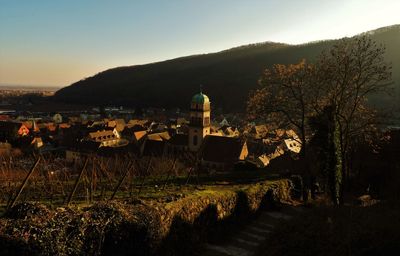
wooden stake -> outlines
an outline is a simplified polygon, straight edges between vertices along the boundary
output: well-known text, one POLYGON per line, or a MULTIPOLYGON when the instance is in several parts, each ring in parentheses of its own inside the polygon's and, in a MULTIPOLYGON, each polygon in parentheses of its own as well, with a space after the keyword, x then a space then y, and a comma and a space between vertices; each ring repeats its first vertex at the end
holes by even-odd
POLYGON ((33 173, 38 164, 39 164, 41 157, 39 156, 34 164, 31 168, 29 172, 25 178, 18 191, 15 197, 12 201, 7 208, 8 209, 12 208, 15 204, 21 194, 27 183, 27 182, 33 173))
POLYGON ((146 172, 141 175, 143 175, 142 179, 142 183, 141 184, 138 192, 138 196, 139 196, 144 185, 145 181, 145 175, 148 174, 148 173, 150 169, 152 160, 152 156, 151 155, 146 169, 146 172))
POLYGON ((133 167, 133 163, 129 163, 128 167, 125 172, 122 176, 116 188, 115 188, 113 193, 110 199, 111 200, 113 200, 117 192, 121 186, 127 175, 132 168, 133 167))
POLYGON ((167 174, 167 176, 162 189, 164 190, 166 186, 169 179, 171 173, 174 171, 177 160, 177 157, 175 157, 171 168, 170 169, 167 174))
POLYGON ((193 170, 193 168, 192 166, 189 170, 185 185, 187 185, 190 179, 192 170, 193 170))
POLYGON ((73 190, 72 190, 67 202, 67 206, 69 205, 73 197, 74 193, 75 193, 79 182, 87 165, 89 158, 90 157, 87 157, 83 166, 78 177, 75 182, 73 190))

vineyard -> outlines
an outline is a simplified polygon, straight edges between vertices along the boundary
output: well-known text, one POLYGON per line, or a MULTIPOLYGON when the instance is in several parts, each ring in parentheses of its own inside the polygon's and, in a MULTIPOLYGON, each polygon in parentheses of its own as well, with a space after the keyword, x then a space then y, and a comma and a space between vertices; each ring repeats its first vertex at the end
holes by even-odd
POLYGON ((16 159, 9 157, 3 157, 0 172, 0 204, 3 211, 10 208, 19 202, 35 201, 56 206, 66 206, 70 204, 89 204, 99 201, 117 199, 129 199, 144 198, 160 200, 170 200, 181 197, 196 190, 204 190, 207 186, 224 185, 235 183, 245 183, 265 179, 266 175, 261 173, 249 172, 244 173, 238 171, 227 174, 211 175, 207 172, 200 172, 197 167, 196 160, 190 155, 183 155, 179 157, 145 157, 139 158, 130 154, 116 155, 112 157, 104 157, 93 155, 89 155, 79 161, 68 162, 63 158, 59 158, 52 156, 33 156, 16 159))
POLYGON ((272 204, 277 200, 290 200, 292 186, 290 181, 256 171, 245 172, 235 171, 223 174, 212 174, 201 172, 190 156, 183 156, 179 158, 163 157, 146 157, 140 158, 130 155, 107 157, 89 155, 79 161, 68 163, 65 159, 40 155, 19 159, 3 158, 1 169, 1 197, 2 215, 0 219, 0 255, 128 255, 133 252, 138 255, 187 255, 192 253, 195 247, 212 238, 216 239, 245 219, 249 218, 265 205, 272 204))

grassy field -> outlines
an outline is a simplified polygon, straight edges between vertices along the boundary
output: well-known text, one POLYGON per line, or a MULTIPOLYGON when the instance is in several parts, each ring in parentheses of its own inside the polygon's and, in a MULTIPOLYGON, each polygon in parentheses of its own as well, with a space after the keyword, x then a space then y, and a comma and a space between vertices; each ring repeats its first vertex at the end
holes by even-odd
MULTIPOLYGON (((260 181, 278 179, 279 175, 268 173, 261 171, 250 171, 248 172, 239 171, 212 175, 186 175, 169 177, 167 176, 132 177, 127 177, 117 191, 113 199, 122 200, 138 199, 141 200, 154 200, 162 202, 175 200, 191 194, 209 190, 220 190, 245 187, 260 181)), ((50 206, 56 207, 65 205, 68 197, 72 190, 75 180, 71 179, 62 183, 46 180, 41 180, 33 182, 29 182, 23 191, 18 202, 34 201, 43 203, 50 206)), ((79 183, 71 203, 77 205, 88 205, 94 202, 106 200, 110 199, 117 187, 120 177, 113 179, 98 181, 92 186, 88 178, 84 176, 79 183)), ((2 194, 0 205, 0 213, 4 211, 11 198, 15 195, 18 188, 22 181, 16 182, 10 187, 9 184, 0 184, 0 191, 2 194)))

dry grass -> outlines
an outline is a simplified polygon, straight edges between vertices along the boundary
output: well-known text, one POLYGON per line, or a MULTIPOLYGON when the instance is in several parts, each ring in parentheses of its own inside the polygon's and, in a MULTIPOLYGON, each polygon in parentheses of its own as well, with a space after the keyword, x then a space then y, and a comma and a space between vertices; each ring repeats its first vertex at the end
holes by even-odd
MULTIPOLYGON (((155 158, 151 161, 147 158, 135 158, 131 156, 107 157, 91 156, 73 197, 73 203, 84 204, 110 199, 117 187, 116 199, 125 199, 145 198, 155 199, 193 193, 203 186, 229 186, 237 184, 251 184, 260 180, 271 179, 269 174, 258 172, 235 172, 227 174, 210 176, 204 173, 200 175, 192 171, 189 178, 188 165, 179 160, 172 169, 174 159, 168 158, 155 158), (130 170, 126 176, 120 187, 117 186, 128 168, 130 170), (134 163, 130 169, 130 163, 134 163)), ((83 165, 83 161, 72 164, 60 158, 43 157, 17 201, 19 202, 36 201, 57 206, 64 205, 73 188, 74 184, 83 165)), ((0 167, 0 208, 8 204, 15 195, 34 162, 34 157, 21 159, 3 158, 0 167)))

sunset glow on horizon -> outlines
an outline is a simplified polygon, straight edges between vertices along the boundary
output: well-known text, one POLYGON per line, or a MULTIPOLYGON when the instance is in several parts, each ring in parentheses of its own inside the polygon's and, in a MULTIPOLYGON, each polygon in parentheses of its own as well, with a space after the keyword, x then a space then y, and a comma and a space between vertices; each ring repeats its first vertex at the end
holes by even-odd
POLYGON ((39 1, 10 1, 0 0, 0 85, 10 85, 65 86, 109 68, 149 63, 189 55, 215 52, 246 44, 268 41, 299 44, 317 40, 335 39, 360 33, 389 25, 400 24, 400 0, 379 1, 373 0, 346 0, 332 1, 324 0, 294 1, 238 1, 234 0, 212 1, 116 1, 96 0, 80 1, 76 0, 64 1, 43 0, 39 1))

